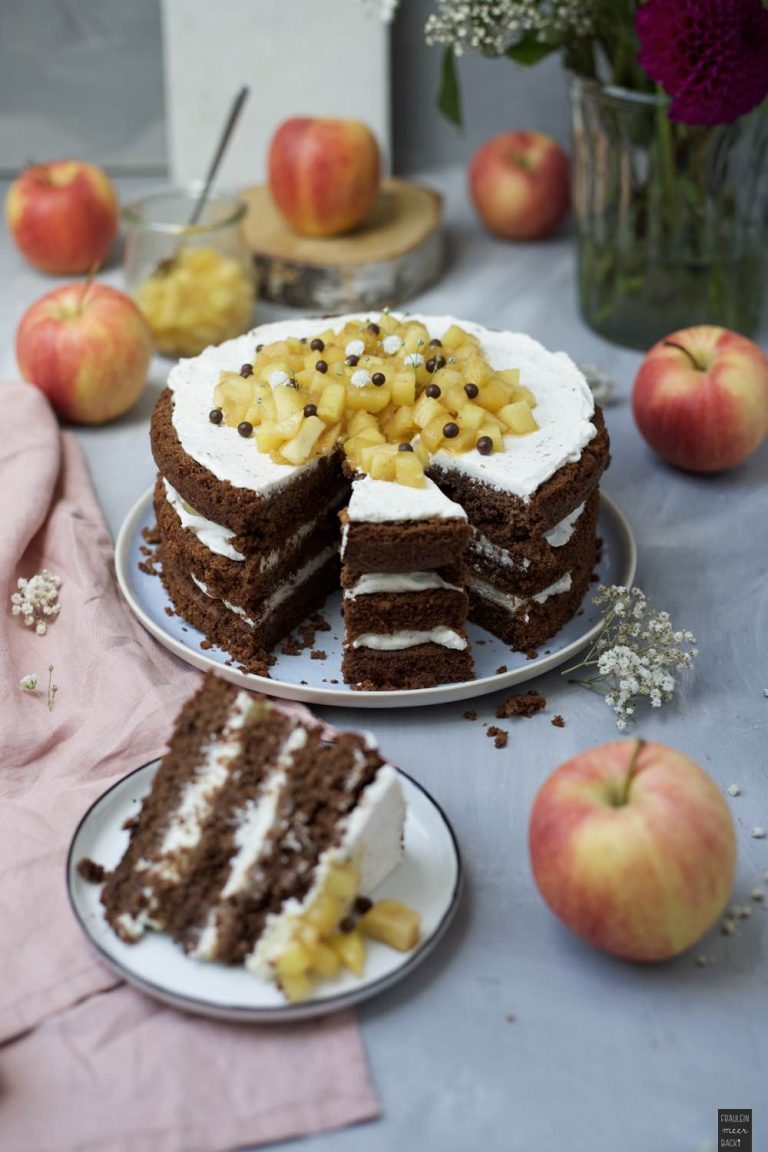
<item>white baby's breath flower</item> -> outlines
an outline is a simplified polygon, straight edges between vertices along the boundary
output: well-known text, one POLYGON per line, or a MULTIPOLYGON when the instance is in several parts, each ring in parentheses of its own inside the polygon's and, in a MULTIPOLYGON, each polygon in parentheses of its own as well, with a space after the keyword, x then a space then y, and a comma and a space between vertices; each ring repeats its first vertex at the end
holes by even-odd
POLYGON ((276 370, 269 375, 268 380, 270 387, 274 389, 281 387, 293 387, 294 383, 289 375, 285 372, 281 370, 276 370))
POLYGON ((427 43, 450 46, 458 57, 469 51, 489 56, 500 56, 527 33, 535 33, 542 42, 554 42, 565 37, 588 35, 593 29, 592 6, 581 0, 547 0, 546 4, 538 0, 437 0, 436 11, 429 18, 425 29, 427 43))
POLYGON ((345 354, 348 356, 355 356, 359 357, 363 355, 365 351, 365 343, 361 340, 352 340, 345 346, 345 354))
POLYGON ((365 388, 371 381, 371 377, 369 373, 363 369, 358 369, 351 375, 350 383, 357 388, 365 388))
POLYGON ((594 598, 595 603, 606 607, 603 627, 584 660, 566 671, 570 672, 583 668, 594 668, 595 676, 575 682, 604 693, 605 701, 614 711, 617 727, 623 731, 635 714, 637 703, 646 698, 653 709, 672 699, 679 673, 690 667, 697 650, 691 645, 696 641, 690 630, 673 630, 668 612, 653 609, 641 589, 618 586, 600 586, 594 598))
POLYGON ((23 691, 32 692, 37 692, 38 679, 36 674, 32 673, 23 677, 20 681, 20 686, 23 691))
POLYGON ((410 353, 404 357, 404 364, 415 367, 421 367, 424 363, 424 357, 419 353, 410 353))
POLYGON ((383 350, 388 355, 395 355, 399 352, 403 345, 403 340, 399 335, 391 334, 385 337, 382 343, 383 350))
POLYGON ((33 628, 38 635, 46 635, 48 623, 60 613, 58 599, 61 580, 47 569, 43 570, 29 579, 19 578, 17 582, 17 590, 11 596, 11 615, 21 616, 23 624, 27 627, 33 628))

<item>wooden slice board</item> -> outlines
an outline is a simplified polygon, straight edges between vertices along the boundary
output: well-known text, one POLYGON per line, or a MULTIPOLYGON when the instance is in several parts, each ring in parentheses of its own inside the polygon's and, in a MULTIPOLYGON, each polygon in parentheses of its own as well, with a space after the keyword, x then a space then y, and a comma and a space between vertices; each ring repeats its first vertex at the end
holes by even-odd
POLYGON ((397 179, 383 180, 378 202, 368 219, 354 233, 332 238, 305 237, 293 232, 278 213, 266 186, 251 187, 240 194, 248 208, 244 223, 246 242, 253 251, 260 282, 259 295, 276 303, 329 313, 392 307, 423 289, 439 276, 443 262, 442 197, 432 189, 397 179))

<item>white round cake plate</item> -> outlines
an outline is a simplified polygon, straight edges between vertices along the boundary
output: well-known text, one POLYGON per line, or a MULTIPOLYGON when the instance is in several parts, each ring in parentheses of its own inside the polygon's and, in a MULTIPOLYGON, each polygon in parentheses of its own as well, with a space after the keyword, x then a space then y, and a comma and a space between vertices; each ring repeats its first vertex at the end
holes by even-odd
MULTIPOLYGON (((115 558, 118 583, 133 612, 152 635, 183 660, 203 670, 212 670, 244 688, 283 698, 317 704, 359 708, 409 707, 465 700, 530 680, 569 660, 596 637, 603 620, 588 591, 580 615, 575 615, 534 660, 512 650, 479 626, 469 625, 467 631, 474 650, 476 679, 428 688, 385 692, 355 691, 343 683, 341 668, 343 629, 340 592, 328 598, 322 611, 331 631, 317 631, 315 647, 326 654, 324 659, 312 659, 309 650, 292 657, 275 650, 276 661, 267 677, 243 672, 227 653, 215 647, 200 649, 205 636, 173 612, 173 607, 159 577, 140 569, 139 564, 146 561, 143 531, 155 525, 151 490, 140 499, 128 515, 118 535, 115 558)), ((603 541, 602 554, 597 570, 601 583, 631 586, 636 570, 636 547, 631 528, 616 504, 602 492, 597 530, 603 541)))
POLYGON ((67 885, 73 911, 86 936, 109 967, 143 992, 178 1009, 217 1018, 258 1023, 300 1020, 326 1014, 376 996, 404 978, 428 956, 444 934, 458 906, 462 884, 462 865, 454 833, 444 813, 422 786, 400 771, 406 810, 403 860, 394 873, 376 889, 375 898, 391 897, 407 903, 420 912, 422 923, 421 941, 415 950, 404 954, 373 940, 367 941, 365 973, 360 978, 347 971, 335 978, 319 981, 312 999, 291 1005, 274 984, 257 977, 243 968, 191 960, 166 934, 150 932, 135 945, 122 942, 107 923, 100 900, 101 886, 83 880, 76 867, 83 856, 112 870, 125 852, 130 834, 122 825, 137 813, 141 801, 148 792, 160 761, 141 767, 115 784, 93 804, 81 821, 72 840, 67 861, 67 885))

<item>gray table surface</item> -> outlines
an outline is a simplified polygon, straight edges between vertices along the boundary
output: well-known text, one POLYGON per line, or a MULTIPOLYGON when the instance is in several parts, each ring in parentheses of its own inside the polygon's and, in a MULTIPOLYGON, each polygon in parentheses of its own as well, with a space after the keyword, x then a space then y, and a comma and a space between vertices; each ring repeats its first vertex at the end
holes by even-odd
MULTIPOLYGON (((671 744, 698 760, 724 789, 737 783, 742 795, 728 799, 739 833, 739 865, 733 900, 753 909, 731 937, 714 930, 692 953, 658 967, 623 964, 590 950, 556 921, 535 891, 527 857, 527 821, 533 797, 549 771, 574 753, 618 736, 609 709, 598 697, 567 685, 556 671, 535 684, 549 699, 549 710, 530 720, 511 722, 509 747, 498 752, 482 730, 505 693, 480 699, 478 723, 467 723, 458 704, 392 711, 323 710, 334 723, 371 728, 389 756, 433 792, 453 823, 466 861, 467 887, 458 918, 437 953, 407 981, 357 1011, 383 1113, 377 1122, 303 1141, 305 1152, 450 1152, 468 1149, 557 1152, 702 1152, 716 1147, 716 1108, 754 1108, 754 1150, 768 1148, 768 913, 749 896, 768 870, 768 841, 751 837, 752 826, 768 826, 766 633, 768 628, 767 521, 768 443, 742 467, 723 477, 698 478, 670 470, 650 454, 634 428, 628 398, 640 356, 608 345, 582 325, 576 310, 572 245, 566 238, 529 246, 505 245, 482 232, 465 198, 461 173, 450 170, 432 178, 446 193, 451 258, 443 278, 409 307, 524 331, 581 361, 597 362, 618 380, 618 403, 606 411, 614 458, 604 484, 631 521, 639 548, 638 585, 700 639, 696 670, 675 702, 642 718, 638 733, 671 744), (549 723, 558 711, 567 721, 563 730, 549 723), (699 952, 712 959, 706 968, 694 963, 699 952)), ((147 432, 150 413, 170 365, 157 359, 139 406, 112 426, 78 431, 101 505, 113 534, 154 477, 147 432)), ((53 283, 24 265, 2 230, 2 376, 14 376, 13 334, 22 312, 53 283)), ((125 199, 147 187, 147 181, 123 180, 120 189, 125 199)), ((263 304, 258 319, 280 318, 286 312, 263 304)), ((104 277, 119 286, 120 269, 113 265, 104 277)))

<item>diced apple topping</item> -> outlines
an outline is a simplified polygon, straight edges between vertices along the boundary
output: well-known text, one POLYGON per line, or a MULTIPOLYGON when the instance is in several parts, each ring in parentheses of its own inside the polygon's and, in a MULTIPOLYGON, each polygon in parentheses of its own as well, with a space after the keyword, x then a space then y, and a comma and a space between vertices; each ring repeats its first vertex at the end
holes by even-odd
POLYGON ((419 942, 421 927, 420 914, 409 906, 394 899, 383 899, 376 902, 361 918, 359 924, 360 931, 365 935, 382 942, 397 950, 405 952, 413 949, 419 942))
POLYGON ((158 349, 169 356, 194 356, 208 346, 238 335, 248 327, 254 304, 254 280, 239 261, 210 247, 183 245, 173 257, 162 265, 135 290, 135 299, 148 322, 158 349))
POLYGON ((536 430, 534 394, 520 383, 519 369, 494 370, 486 360, 478 339, 457 325, 450 326, 439 341, 431 338, 424 324, 385 313, 375 322, 350 321, 337 333, 330 327, 309 340, 290 338, 259 347, 252 362, 243 365, 239 372, 222 372, 214 393, 213 422, 240 429, 245 421, 251 427, 258 450, 270 454, 276 463, 297 465, 334 451, 340 443, 351 467, 372 477, 415 487, 423 486, 430 456, 441 450, 458 455, 475 449, 484 455, 505 450, 505 436, 521 436, 536 430))
POLYGON ((277 980, 286 998, 293 1002, 308 999, 318 979, 335 977, 342 967, 359 976, 363 974, 366 954, 365 937, 378 940, 401 951, 409 951, 418 944, 420 933, 420 917, 413 909, 395 900, 383 900, 373 903, 359 896, 360 873, 352 861, 339 861, 329 866, 321 889, 294 925, 291 937, 273 963, 277 980))

